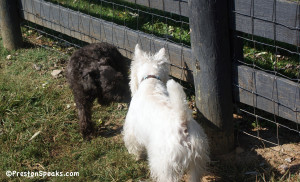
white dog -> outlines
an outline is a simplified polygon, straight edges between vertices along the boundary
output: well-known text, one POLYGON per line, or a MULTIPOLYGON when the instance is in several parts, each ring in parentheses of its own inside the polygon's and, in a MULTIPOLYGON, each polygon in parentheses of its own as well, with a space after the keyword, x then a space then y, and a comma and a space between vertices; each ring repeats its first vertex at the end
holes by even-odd
POLYGON ((185 100, 186 96, 181 85, 172 80, 168 81, 169 69, 168 61, 165 56, 165 49, 163 48, 153 56, 140 50, 139 45, 136 45, 133 60, 131 65, 130 86, 132 94, 132 98, 124 126, 124 140, 129 153, 134 154, 138 160, 143 154, 146 149, 152 178, 159 182, 176 182, 180 180, 185 171, 190 176, 188 181, 196 182, 200 181, 205 171, 206 166, 209 160, 208 153, 208 144, 206 135, 201 127, 193 118, 185 100))

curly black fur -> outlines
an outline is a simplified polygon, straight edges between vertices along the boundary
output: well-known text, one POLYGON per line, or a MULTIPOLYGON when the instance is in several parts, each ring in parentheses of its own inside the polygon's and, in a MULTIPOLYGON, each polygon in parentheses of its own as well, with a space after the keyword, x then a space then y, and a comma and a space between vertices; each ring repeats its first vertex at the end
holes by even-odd
POLYGON ((105 105, 113 101, 123 101, 128 102, 130 95, 128 83, 128 61, 120 53, 117 48, 107 43, 97 43, 88 45, 74 52, 68 63, 67 68, 66 76, 71 88, 78 111, 80 130, 83 136, 86 137, 92 133, 93 129, 93 125, 91 121, 91 109, 93 105, 93 101, 97 98, 99 104, 105 105))

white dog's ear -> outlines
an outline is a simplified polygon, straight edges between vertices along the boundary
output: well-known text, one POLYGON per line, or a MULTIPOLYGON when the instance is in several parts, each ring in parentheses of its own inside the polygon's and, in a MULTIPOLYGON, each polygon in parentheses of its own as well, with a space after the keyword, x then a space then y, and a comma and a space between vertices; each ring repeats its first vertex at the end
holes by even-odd
POLYGON ((166 63, 169 63, 169 61, 166 57, 165 52, 165 48, 161 48, 154 56, 154 59, 157 60, 159 65, 166 63))
POLYGON ((129 84, 131 92, 131 96, 133 96, 137 90, 138 88, 138 84, 137 71, 136 64, 135 66, 134 62, 132 62, 131 67, 130 80, 129 84))
MULTIPOLYGON (((140 48, 139 44, 136 44, 134 53, 134 57, 136 58, 141 57, 142 53, 141 49, 140 48)), ((136 61, 137 60, 135 60, 135 61, 136 61)))
POLYGON ((154 59, 157 60, 161 60, 165 58, 165 48, 162 48, 154 55, 154 59))

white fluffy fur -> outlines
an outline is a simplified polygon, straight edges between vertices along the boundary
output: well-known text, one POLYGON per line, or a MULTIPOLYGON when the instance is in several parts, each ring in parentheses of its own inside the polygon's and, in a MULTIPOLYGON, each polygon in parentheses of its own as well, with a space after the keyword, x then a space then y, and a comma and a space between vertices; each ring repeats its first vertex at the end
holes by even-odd
POLYGON ((165 56, 165 49, 163 48, 154 55, 147 54, 141 50, 137 44, 135 50, 134 57, 131 65, 130 86, 132 94, 132 98, 124 126, 124 141, 129 153, 134 154, 138 160, 144 152, 147 152, 151 173, 151 177, 158 182, 176 182, 180 180, 185 171, 189 176, 189 181, 195 182, 199 182, 204 173, 209 160, 208 153, 208 144, 206 135, 201 127, 192 117, 185 100, 186 96, 181 85, 172 80, 168 80, 169 71, 168 62, 165 56), (142 81, 143 77, 148 75, 155 75, 160 77, 161 81, 154 78, 149 78, 142 81))

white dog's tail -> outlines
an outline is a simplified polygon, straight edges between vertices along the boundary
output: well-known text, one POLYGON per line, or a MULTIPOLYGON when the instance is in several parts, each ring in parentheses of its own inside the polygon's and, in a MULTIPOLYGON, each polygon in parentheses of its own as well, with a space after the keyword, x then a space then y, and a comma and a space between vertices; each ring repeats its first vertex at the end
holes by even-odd
POLYGON ((184 91, 182 86, 178 83, 171 79, 167 83, 167 90, 169 94, 170 101, 173 107, 175 107, 177 113, 179 113, 179 114, 183 121, 184 121, 188 120, 189 116, 188 108, 186 99, 186 95, 184 91))

